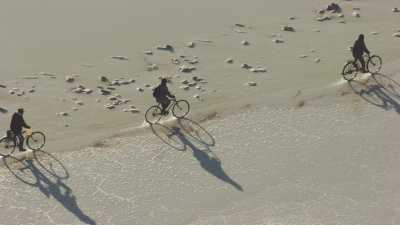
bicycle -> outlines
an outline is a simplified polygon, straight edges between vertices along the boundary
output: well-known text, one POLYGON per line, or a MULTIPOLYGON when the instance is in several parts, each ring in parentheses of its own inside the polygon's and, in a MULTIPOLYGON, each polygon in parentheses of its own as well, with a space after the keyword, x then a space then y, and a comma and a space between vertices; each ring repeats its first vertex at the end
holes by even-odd
MULTIPOLYGON (((35 151, 35 150, 39 150, 43 148, 45 144, 46 139, 44 133, 43 133, 39 131, 33 131, 33 133, 31 129, 27 129, 22 132, 23 133, 25 142, 28 148, 35 151)), ((18 139, 16 135, 11 131, 7 131, 7 135, 1 138, 0 139, 0 155, 5 156, 11 155, 15 150, 18 145, 18 139)))
MULTIPOLYGON (((189 113, 190 109, 190 105, 188 101, 184 100, 177 100, 174 98, 172 98, 170 103, 166 110, 166 115, 170 111, 172 111, 172 115, 177 118, 183 118, 189 113)), ((151 124, 157 123, 160 120, 163 115, 161 114, 162 108, 160 102, 159 104, 151 106, 146 112, 145 114, 145 118, 148 123, 151 124)))
MULTIPOLYGON (((362 66, 358 59, 356 63, 354 60, 351 60, 347 62, 343 68, 342 73, 344 79, 348 81, 350 81, 354 79, 360 71, 362 67, 362 66)), ((364 54, 363 56, 366 63, 366 68, 368 72, 374 74, 378 73, 381 69, 382 65, 382 60, 380 56, 376 55, 370 55, 364 54)))

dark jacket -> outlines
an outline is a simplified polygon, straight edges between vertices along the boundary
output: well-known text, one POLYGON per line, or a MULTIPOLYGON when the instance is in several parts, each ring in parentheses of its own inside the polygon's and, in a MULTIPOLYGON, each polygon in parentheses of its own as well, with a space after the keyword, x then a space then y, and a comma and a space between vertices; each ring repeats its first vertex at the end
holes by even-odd
POLYGON ((360 39, 359 39, 357 40, 356 40, 353 46, 352 52, 353 54, 353 56, 357 57, 361 57, 365 51, 368 55, 370 53, 366 46, 364 41, 360 39))
POLYGON ((21 132, 23 127, 28 129, 31 127, 26 124, 22 115, 18 113, 14 113, 11 120, 10 129, 15 133, 19 133, 21 132))
POLYGON ((160 84, 160 85, 155 88, 153 92, 153 96, 157 99, 160 98, 164 98, 168 96, 169 97, 173 98, 174 96, 170 94, 170 93, 167 86, 165 85, 160 84))

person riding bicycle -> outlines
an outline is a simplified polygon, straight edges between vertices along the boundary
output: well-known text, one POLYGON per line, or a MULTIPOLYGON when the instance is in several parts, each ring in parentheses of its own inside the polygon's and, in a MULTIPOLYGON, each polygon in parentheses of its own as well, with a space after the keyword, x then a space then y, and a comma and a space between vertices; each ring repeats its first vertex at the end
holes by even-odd
POLYGON ((19 150, 20 151, 25 151, 24 147, 23 149, 24 138, 22 134, 22 128, 25 128, 30 129, 31 127, 27 125, 23 117, 24 111, 24 109, 23 108, 19 108, 13 115, 11 121, 10 128, 16 138, 14 140, 14 144, 16 145, 16 139, 17 137, 19 142, 18 144, 19 150))
POLYGON ((352 49, 352 53, 354 58, 354 61, 356 64, 357 60, 361 62, 362 67, 361 69, 363 73, 367 72, 365 66, 365 61, 363 57, 363 54, 364 52, 368 54, 369 55, 370 53, 365 44, 364 39, 364 35, 362 34, 360 34, 358 38, 355 42, 352 49))
POLYGON ((163 78, 160 85, 156 87, 153 91, 153 96, 156 100, 157 102, 161 104, 162 108, 161 114, 164 115, 168 113, 166 110, 169 105, 171 101, 169 98, 175 98, 175 96, 170 93, 168 89, 167 84, 168 80, 164 78, 163 78))

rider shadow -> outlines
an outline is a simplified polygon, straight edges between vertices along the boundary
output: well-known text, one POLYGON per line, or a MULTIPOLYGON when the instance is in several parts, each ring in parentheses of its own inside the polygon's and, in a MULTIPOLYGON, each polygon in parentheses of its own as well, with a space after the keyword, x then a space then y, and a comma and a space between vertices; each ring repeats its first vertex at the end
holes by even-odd
MULTIPOLYGON (((231 185, 240 191, 244 191, 243 190, 242 186, 229 177, 223 169, 221 163, 220 159, 211 151, 209 147, 215 145, 215 141, 213 137, 203 128, 197 123, 191 120, 187 119, 179 119, 177 126, 170 128, 164 125, 158 124, 154 124, 151 126, 163 127, 164 135, 162 135, 155 133, 155 135, 159 137, 163 136, 163 137, 171 139, 174 143, 179 141, 180 145, 179 150, 184 151, 187 147, 191 149, 193 154, 194 158, 198 160, 202 168, 219 179, 231 185), (192 138, 195 141, 191 141, 192 138), (206 139, 203 135, 205 135, 206 139)), ((177 149, 175 145, 170 145, 171 141, 160 139, 165 143, 177 149)), ((153 132, 159 129, 153 129, 152 127, 153 132)))
POLYGON ((76 198, 73 194, 71 189, 62 181, 69 178, 68 172, 59 160, 49 153, 40 150, 33 152, 33 158, 24 160, 13 158, 15 157, 10 156, 3 158, 4 164, 15 177, 22 182, 30 186, 35 187, 40 191, 48 198, 52 197, 60 203, 69 211, 73 214, 83 223, 92 225, 96 225, 96 222, 82 211, 78 206, 76 198), (36 159, 41 159, 41 161, 37 161, 36 159))
POLYGON ((363 81, 359 81, 353 80, 348 83, 352 90, 366 101, 371 104, 386 110, 390 110, 394 109, 398 113, 400 113, 400 84, 389 76, 382 74, 378 73, 373 75, 367 80, 363 81))

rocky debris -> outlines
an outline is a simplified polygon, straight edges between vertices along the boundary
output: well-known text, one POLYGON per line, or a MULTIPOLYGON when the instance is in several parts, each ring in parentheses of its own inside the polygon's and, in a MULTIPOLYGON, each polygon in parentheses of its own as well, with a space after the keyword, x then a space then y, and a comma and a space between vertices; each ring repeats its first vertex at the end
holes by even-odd
POLYGON ((190 48, 194 48, 195 47, 195 43, 193 42, 188 42, 186 45, 186 47, 190 48))
POLYGON ((399 37, 400 39, 400 32, 397 32, 392 35, 394 37, 399 37))
POLYGON ((255 82, 247 82, 246 85, 249 86, 257 86, 257 83, 255 82))
POLYGON ((225 60, 226 63, 231 64, 235 61, 231 58, 229 58, 225 60))
POLYGON ((188 84, 190 82, 187 80, 182 80, 181 83, 184 84, 188 84))
POLYGON ((354 11, 352 14, 352 16, 357 17, 357 18, 360 17, 360 13, 358 11, 354 11))
POLYGON ((288 17, 289 20, 296 20, 298 18, 294 17, 288 17))
POLYGON ((192 79, 197 82, 203 81, 205 79, 195 76, 193 76, 192 79))
POLYGON ((275 37, 272 41, 275 43, 284 43, 284 40, 276 38, 275 37))
POLYGON ((175 58, 172 58, 171 61, 173 64, 179 65, 180 63, 179 59, 175 58))
POLYGON ((329 20, 331 20, 331 17, 329 16, 321 16, 323 17, 319 17, 318 16, 317 21, 321 22, 329 20))
POLYGON ((237 24, 233 24, 237 27, 241 27, 242 28, 247 27, 243 24, 235 23, 237 24))
POLYGON ((158 70, 159 69, 157 65, 156 64, 152 64, 147 66, 147 71, 151 72, 152 71, 158 70))
POLYGON ((130 107, 128 108, 123 109, 123 112, 138 113, 140 112, 135 106, 131 105, 132 106, 128 106, 130 107))
POLYGON ((201 97, 197 94, 192 97, 198 99, 201 97))
POLYGON ((80 94, 84 92, 85 88, 86 89, 84 85, 80 84, 79 84, 74 88, 73 87, 72 92, 80 94))
POLYGON ((244 40, 240 43, 245 46, 247 46, 251 44, 246 40, 244 40))
POLYGON ((250 69, 251 72, 256 73, 264 73, 268 71, 264 68, 260 66, 256 66, 256 67, 250 69))
POLYGON ((137 88, 137 91, 142 92, 145 90, 142 88, 137 88))
POLYGON ((198 84, 195 82, 191 82, 193 83, 188 83, 188 86, 190 87, 194 87, 198 84))
POLYGON ((2 107, 0 107, 0 113, 7 113, 8 111, 6 108, 2 107))
POLYGON ((196 69, 195 67, 191 66, 189 66, 183 65, 179 67, 179 71, 185 73, 189 73, 196 69))
POLYGON ((380 33, 378 32, 375 31, 371 32, 371 35, 378 35, 380 33))
POLYGON ((316 63, 318 63, 322 60, 319 58, 315 58, 314 61, 316 63))
POLYGON ((196 64, 200 62, 196 59, 184 59, 184 61, 190 64, 196 64))
POLYGON ((136 81, 136 80, 132 78, 128 80, 130 84, 131 83, 135 83, 136 81))
POLYGON ((15 94, 18 96, 24 96, 25 95, 25 91, 23 90, 21 90, 15 94))
POLYGON ((111 91, 113 91, 117 89, 113 86, 107 86, 106 89, 107 89, 111 91))
POLYGON ((334 13, 339 13, 341 12, 341 8, 338 4, 334 3, 329 4, 326 8, 326 12, 327 11, 334 13))
POLYGON ((396 7, 392 9, 392 12, 396 13, 400 12, 400 10, 396 7))
POLYGON ((111 91, 101 88, 99 88, 99 93, 102 95, 110 95, 111 93, 111 91))
POLYGON ((284 31, 293 32, 295 32, 295 29, 293 27, 289 26, 285 26, 281 29, 284 31))
POLYGON ((340 18, 344 18, 344 15, 342 14, 338 14, 337 17, 340 18))
POLYGON ((56 75, 54 74, 49 73, 45 72, 41 72, 40 74, 39 72, 39 75, 51 78, 56 78, 56 75))
POLYGON ((149 55, 153 55, 153 52, 150 50, 146 50, 148 51, 144 51, 144 54, 149 55))
POLYGON ((7 88, 7 86, 5 85, 0 84, 0 88, 7 88))
POLYGON ((66 76, 65 81, 69 83, 71 83, 75 81, 75 78, 71 76, 66 76))
POLYGON ((174 50, 173 46, 172 46, 168 44, 164 44, 166 45, 161 45, 156 47, 156 49, 161 50, 167 51, 174 52, 174 50))
POLYGON ((241 68, 246 69, 250 69, 253 67, 247 64, 243 64, 242 63, 241 68))
POLYGON ((190 87, 188 86, 181 86, 180 88, 184 90, 189 90, 190 87))
POLYGON ((80 105, 81 106, 85 104, 81 101, 79 100, 77 101, 75 101, 76 106, 77 105, 80 105))
POLYGON ((299 55, 299 58, 307 58, 309 56, 305 55, 299 55))
POLYGON ((95 101, 96 103, 100 103, 102 101, 100 99, 96 99, 95 101))
POLYGON ((55 114, 58 116, 64 116, 64 117, 69 115, 69 113, 67 112, 62 112, 55 114))
POLYGON ((35 89, 31 88, 33 89, 29 89, 28 92, 30 93, 34 93, 35 91, 35 89))
POLYGON ((115 108, 115 106, 113 104, 109 103, 103 106, 105 107, 105 108, 110 110, 115 108))
POLYGON ((109 79, 105 76, 100 76, 99 79, 101 82, 109 82, 109 79))
POLYGON ((110 58, 123 61, 129 60, 129 58, 124 56, 113 56, 110 58))

